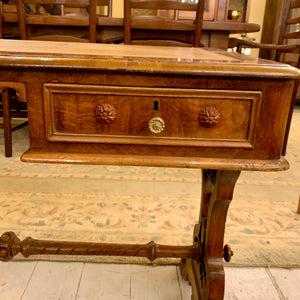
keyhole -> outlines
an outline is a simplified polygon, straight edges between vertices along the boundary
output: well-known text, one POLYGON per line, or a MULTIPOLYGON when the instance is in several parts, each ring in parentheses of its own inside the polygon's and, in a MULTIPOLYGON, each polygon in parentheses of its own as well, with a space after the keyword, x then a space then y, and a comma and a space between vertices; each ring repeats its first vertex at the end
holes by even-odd
POLYGON ((157 100, 156 99, 153 103, 153 110, 155 111, 159 111, 159 101, 157 100))

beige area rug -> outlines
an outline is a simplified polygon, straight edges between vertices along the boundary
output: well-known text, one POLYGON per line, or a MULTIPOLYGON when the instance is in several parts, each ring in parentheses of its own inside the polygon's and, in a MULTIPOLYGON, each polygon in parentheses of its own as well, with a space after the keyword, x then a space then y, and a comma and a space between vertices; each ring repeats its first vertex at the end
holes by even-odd
MULTIPOLYGON (((152 240, 162 244, 181 245, 188 245, 192 243, 192 234, 194 225, 197 221, 199 209, 201 170, 189 169, 142 167, 36 164, 22 163, 18 158, 28 147, 28 128, 13 132, 13 158, 4 158, 3 131, 0 132, 0 232, 13 231, 22 239, 28 236, 39 239, 66 240, 123 243, 147 243, 152 240)), ((235 253, 230 265, 249 266, 261 266, 300 267, 300 216, 296 213, 300 189, 300 106, 294 112, 287 157, 291 166, 290 170, 283 172, 243 172, 238 182, 229 212, 226 230, 225 242, 231 245, 235 253)), ((141 260, 105 257, 101 258, 89 257, 76 259, 110 262, 148 262, 141 260)), ((174 260, 163 260, 159 263, 172 263, 174 260)), ((44 257, 44 259, 60 259, 56 257, 44 257)), ((72 260, 72 258, 62 257, 63 260, 72 260)))

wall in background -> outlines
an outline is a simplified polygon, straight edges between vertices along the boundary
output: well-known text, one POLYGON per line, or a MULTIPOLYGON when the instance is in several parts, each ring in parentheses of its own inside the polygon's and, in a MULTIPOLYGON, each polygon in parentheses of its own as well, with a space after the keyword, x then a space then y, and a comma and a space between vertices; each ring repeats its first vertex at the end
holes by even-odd
POLYGON ((113 0, 112 3, 113 1, 112 16, 115 17, 123 17, 123 0, 113 0))
MULTIPOLYGON (((249 22, 251 23, 255 23, 259 24, 262 28, 265 10, 266 2, 266 0, 251 0, 250 12, 249 17, 249 22)), ((259 32, 251 33, 247 35, 252 38, 255 38, 256 43, 261 41, 261 29, 259 32)), ((251 56, 259 57, 258 56, 259 49, 252 49, 251 52, 251 56)))

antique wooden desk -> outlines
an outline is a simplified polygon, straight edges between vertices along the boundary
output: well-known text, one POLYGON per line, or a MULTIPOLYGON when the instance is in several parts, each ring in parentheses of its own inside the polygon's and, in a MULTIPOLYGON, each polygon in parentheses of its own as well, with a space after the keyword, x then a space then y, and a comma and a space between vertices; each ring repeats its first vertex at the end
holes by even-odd
POLYGON ((288 169, 288 164, 281 154, 295 78, 299 78, 300 72, 290 66, 272 62, 252 59, 236 54, 206 49, 87 44, 0 40, 0 88, 15 88, 20 98, 27 101, 28 107, 30 138, 30 148, 22 157, 23 162, 37 162, 136 165, 202 168, 202 198, 199 222, 195 227, 192 246, 175 246, 161 245, 151 242, 146 245, 137 245, 44 241, 27 238, 21 242, 12 232, 4 233, 0 241, 0 260, 8 261, 19 251, 26 257, 33 254, 120 255, 143 256, 153 260, 159 257, 182 257, 182 275, 192 283, 193 299, 223 299, 224 281, 223 258, 229 262, 232 252, 228 245, 223 246, 224 232, 227 210, 232 199, 234 187, 241 170, 278 171, 288 169))

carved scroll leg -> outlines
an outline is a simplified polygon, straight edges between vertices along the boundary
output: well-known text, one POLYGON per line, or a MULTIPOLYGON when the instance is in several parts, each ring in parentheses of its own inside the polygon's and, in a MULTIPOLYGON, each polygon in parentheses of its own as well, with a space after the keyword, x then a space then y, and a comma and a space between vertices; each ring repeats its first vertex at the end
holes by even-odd
POLYGON ((192 288, 192 300, 201 300, 219 300, 224 298, 224 286, 225 280, 223 264, 223 256, 229 260, 232 253, 229 246, 223 247, 224 235, 227 212, 232 199, 234 187, 241 171, 206 170, 202 170, 202 198, 199 222, 195 227, 194 232, 194 244, 200 244, 203 248, 202 254, 196 259, 187 259, 183 261, 182 268, 182 276, 190 281, 192 288))

